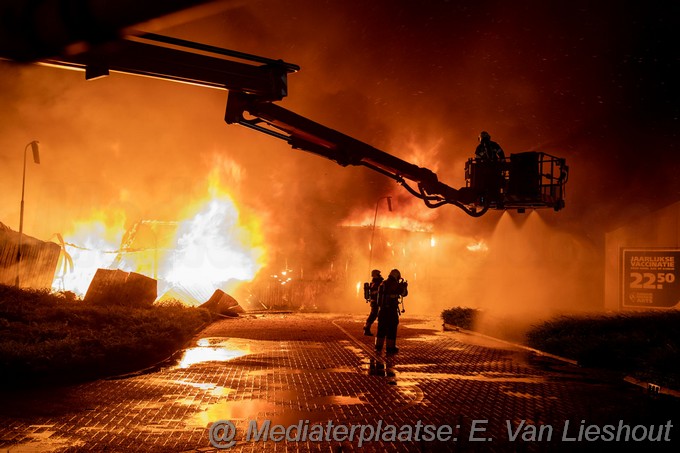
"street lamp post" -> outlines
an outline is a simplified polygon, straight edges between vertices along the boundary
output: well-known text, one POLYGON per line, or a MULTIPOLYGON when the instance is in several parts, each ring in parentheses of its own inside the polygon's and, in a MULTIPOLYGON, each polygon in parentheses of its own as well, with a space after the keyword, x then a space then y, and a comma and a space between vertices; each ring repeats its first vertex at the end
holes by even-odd
POLYGON ((387 199, 388 211, 392 212, 391 196, 385 196, 377 199, 376 204, 373 223, 372 226, 372 231, 370 245, 369 257, 369 261, 368 265, 369 269, 368 274, 370 275, 372 269, 371 269, 373 249, 373 243, 376 225, 377 215, 378 211, 379 203, 382 199, 387 199))
POLYGON ((26 163, 27 159, 26 156, 29 145, 32 149, 33 159, 36 164, 40 164, 39 149, 39 142, 35 140, 26 145, 24 152, 23 167, 22 186, 22 190, 20 210, 19 238, 18 242, 17 259, 17 269, 15 283, 17 287, 20 285, 20 268, 22 257, 22 244, 23 228, 24 206, 25 185, 26 175, 26 163))

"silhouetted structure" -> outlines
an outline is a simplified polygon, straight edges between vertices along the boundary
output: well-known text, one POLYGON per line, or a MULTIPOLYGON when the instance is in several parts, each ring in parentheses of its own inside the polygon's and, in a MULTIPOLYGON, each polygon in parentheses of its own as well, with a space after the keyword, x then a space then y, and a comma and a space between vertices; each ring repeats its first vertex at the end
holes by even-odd
POLYGON ((84 302, 100 305, 106 305, 132 307, 149 307, 153 304, 157 297, 157 284, 156 280, 137 273, 118 270, 102 269, 98 269, 92 281, 84 298, 84 302))
POLYGON ((9 285, 14 285, 19 272, 21 287, 37 289, 50 289, 52 285, 60 255, 61 249, 56 243, 46 242, 23 234, 21 241, 21 262, 19 266, 19 233, 12 230, 0 222, 0 284, 9 285))

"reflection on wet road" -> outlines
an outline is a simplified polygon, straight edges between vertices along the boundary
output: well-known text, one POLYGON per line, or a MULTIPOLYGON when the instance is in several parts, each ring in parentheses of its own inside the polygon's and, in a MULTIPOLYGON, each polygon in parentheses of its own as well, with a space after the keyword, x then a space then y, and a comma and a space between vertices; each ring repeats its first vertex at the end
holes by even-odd
MULTIPOLYGON (((102 380, 59 389, 3 393, 0 411, 0 449, 11 452, 32 451, 210 451, 207 428, 219 420, 230 420, 241 434, 252 420, 288 426, 304 421, 310 425, 327 423, 404 425, 418 421, 434 425, 469 426, 475 419, 487 420, 495 451, 515 451, 517 445, 507 444, 506 420, 559 425, 569 419, 603 424, 623 419, 643 423, 661 420, 671 412, 679 413, 677 404, 650 400, 633 387, 595 376, 570 365, 557 364, 504 344, 456 333, 441 332, 435 320, 401 320, 398 355, 377 355, 372 346, 373 338, 362 336, 363 317, 310 314, 248 316, 220 321, 205 329, 176 361, 150 373, 119 379, 102 380)), ((448 451, 466 447, 463 443, 398 444, 402 450, 448 451)), ((343 451, 359 451, 356 441, 339 443, 289 445, 293 449, 311 450, 343 447, 343 451)), ((276 450, 283 446, 275 443, 257 444, 239 439, 236 447, 248 451, 276 450)), ((369 447, 381 452, 386 446, 378 443, 369 447)), ((529 452, 537 445, 524 445, 529 452)))
POLYGON ((251 342, 241 339, 218 338, 200 338, 196 343, 197 346, 186 349, 183 353, 178 365, 179 368, 187 368, 197 363, 218 362, 223 362, 250 354, 252 345, 251 342))

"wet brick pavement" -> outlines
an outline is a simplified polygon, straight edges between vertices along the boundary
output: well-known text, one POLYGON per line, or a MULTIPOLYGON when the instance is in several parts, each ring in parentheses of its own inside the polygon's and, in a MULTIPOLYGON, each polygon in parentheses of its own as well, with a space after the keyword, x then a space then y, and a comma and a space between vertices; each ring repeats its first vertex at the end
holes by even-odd
POLYGON ((660 433, 671 441, 631 442, 627 446, 652 451, 675 451, 680 433, 680 403, 671 397, 650 397, 641 389, 613 377, 599 374, 487 339, 461 333, 443 332, 437 319, 403 317, 399 330, 399 353, 394 356, 375 355, 371 338, 362 335, 363 316, 316 314, 272 314, 226 319, 204 329, 180 360, 148 373, 125 378, 102 380, 65 388, 2 392, 0 414, 0 451, 218 452, 209 439, 209 427, 219 420, 230 420, 236 428, 235 445, 228 451, 519 451, 550 451, 619 450, 622 446, 614 442, 576 442, 563 439, 565 421, 571 422, 566 437, 576 438, 583 419, 585 425, 629 425, 639 437, 654 424, 657 432, 670 421, 674 426, 660 433), (251 420, 261 427, 265 420, 287 427, 299 423, 311 433, 305 441, 255 441, 244 438, 251 420), (370 430, 382 429, 380 436, 359 446, 358 428, 352 441, 317 441, 320 432, 330 424, 347 426, 370 425, 370 430), (397 434, 410 427, 415 432, 418 423, 453 429, 449 439, 395 440, 386 425, 394 425, 397 434), (509 440, 508 422, 513 429, 520 424, 538 427, 535 432, 525 428, 514 442, 509 440), (529 435, 543 433, 540 442, 529 435))

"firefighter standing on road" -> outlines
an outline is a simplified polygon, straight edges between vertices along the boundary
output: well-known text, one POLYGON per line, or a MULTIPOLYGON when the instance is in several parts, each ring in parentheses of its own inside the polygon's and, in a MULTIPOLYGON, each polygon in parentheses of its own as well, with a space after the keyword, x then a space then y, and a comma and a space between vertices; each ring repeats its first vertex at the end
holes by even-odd
POLYGON ((371 271, 372 279, 370 283, 364 283, 365 298, 370 304, 371 310, 364 327, 364 335, 369 336, 373 335, 370 330, 373 323, 377 318, 379 309, 378 306, 378 292, 380 285, 384 280, 381 274, 381 270, 375 269, 371 271))
POLYGON ((375 343, 375 348, 376 352, 381 352, 384 344, 386 343, 386 352, 391 355, 398 352, 396 345, 397 330, 400 314, 399 310, 400 298, 408 295, 407 282, 402 280, 400 271, 397 269, 393 269, 386 280, 380 286, 378 297, 379 312, 378 313, 378 328, 375 343))

